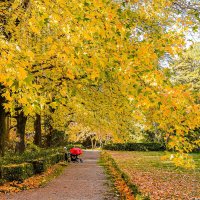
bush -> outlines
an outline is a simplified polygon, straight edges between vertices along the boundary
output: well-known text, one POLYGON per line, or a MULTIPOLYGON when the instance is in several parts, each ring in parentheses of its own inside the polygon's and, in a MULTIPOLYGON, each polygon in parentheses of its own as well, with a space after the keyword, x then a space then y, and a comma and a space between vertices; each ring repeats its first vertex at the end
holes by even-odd
POLYGON ((47 168, 65 159, 64 158, 64 152, 62 155, 61 153, 57 153, 57 154, 48 155, 48 157, 36 159, 35 160, 31 160, 29 161, 33 166, 34 174, 42 173, 42 172, 46 171, 47 168))
POLYGON ((110 144, 104 145, 103 149, 107 150, 122 151, 161 151, 166 149, 160 144, 158 143, 113 143, 115 144, 110 144))
POLYGON ((47 168, 47 164, 45 160, 43 159, 36 159, 38 160, 33 160, 29 162, 32 164, 33 168, 33 172, 34 174, 38 174, 44 172, 47 168))
POLYGON ((28 160, 28 155, 26 152, 22 157, 18 156, 14 156, 2 164, 2 162, 0 166, 0 185, 4 183, 6 181, 15 181, 13 180, 21 181, 33 175, 34 174, 42 173, 42 172, 46 171, 47 168, 63 160, 64 160, 64 153, 60 153, 59 154, 58 149, 50 150, 44 151, 37 154, 34 153, 30 155, 28 160), (11 163, 7 164, 8 161, 12 162, 16 162, 15 164, 11 163), (41 157, 35 159, 36 155, 41 157), (23 162, 21 161, 26 160, 26 162, 20 163, 17 162, 23 162))
POLYGON ((15 164, 3 166, 1 166, 1 179, 8 180, 8 181, 12 181, 16 180, 21 181, 33 175, 33 165, 29 163, 23 163, 21 164, 15 164))
MULTIPOLYGON (((0 179, 0 186, 4 184, 6 181, 5 179, 0 179)), ((0 176, 1 176, 1 175, 0 174, 0 176)))
POLYGON ((50 155, 47 159, 47 164, 50 165, 50 166, 55 164, 59 162, 57 154, 54 154, 50 155))
POLYGON ((26 149, 26 153, 33 153, 31 152, 39 153, 41 150, 41 148, 36 145, 32 143, 28 143, 26 149))
MULTIPOLYGON (((5 165, 13 164, 17 164, 24 163, 28 161, 29 163, 32 160, 36 160, 40 158, 46 158, 53 154, 56 154, 62 151, 62 148, 53 148, 55 149, 50 148, 52 149, 47 149, 33 150, 29 151, 31 150, 29 149, 22 154, 21 155, 17 154, 7 154, 3 157, 0 157, 0 166, 5 165)), ((33 146, 34 148, 34 145, 33 146)))
POLYGON ((57 162, 64 161, 65 159, 64 153, 58 153, 57 156, 57 162))
POLYGON ((64 153, 56 153, 58 154, 53 154, 48 157, 46 161, 47 161, 47 165, 49 165, 50 166, 55 164, 63 160, 64 160, 64 153))

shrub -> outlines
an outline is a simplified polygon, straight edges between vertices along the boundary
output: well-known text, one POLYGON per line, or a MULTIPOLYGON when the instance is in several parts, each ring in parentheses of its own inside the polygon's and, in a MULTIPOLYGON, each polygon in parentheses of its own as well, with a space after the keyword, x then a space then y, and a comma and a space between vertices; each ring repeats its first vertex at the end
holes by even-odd
POLYGON ((36 152, 34 153, 39 153, 41 150, 41 148, 36 145, 32 143, 28 143, 26 148, 26 152, 29 153, 36 152))
POLYGON ((58 153, 57 156, 57 162, 64 161, 65 160, 64 153, 58 153))
POLYGON ((6 179, 4 180, 12 181, 16 180, 21 181, 33 175, 33 168, 32 164, 28 163, 24 163, 20 164, 14 164, 3 166, 1 168, 1 179, 6 179))
POLYGON ((4 165, 13 164, 18 164, 33 160, 36 160, 40 158, 44 158, 48 157, 53 154, 57 154, 57 153, 61 152, 62 148, 55 148, 53 149, 40 149, 39 151, 35 150, 30 151, 30 149, 29 149, 22 154, 21 155, 17 154, 7 154, 3 157, 0 157, 0 166, 4 165))
POLYGON ((0 179, 0 186, 4 184, 6 181, 5 179, 0 179))
POLYGON ((42 173, 42 172, 46 171, 47 168, 63 160, 64 160, 64 153, 60 153, 58 152, 62 149, 51 149, 39 152, 34 152, 30 153, 26 152, 20 156, 18 155, 10 156, 10 158, 7 156, 4 161, 2 158, 3 163, 2 161, 0 164, 0 184, 4 184, 2 183, 6 181, 5 180, 9 181, 18 180, 16 181, 21 181, 33 175, 34 174, 42 173))
POLYGON ((58 161, 59 163, 58 159, 57 154, 53 154, 49 156, 47 157, 49 158, 45 158, 48 160, 46 160, 48 165, 51 165, 49 166, 56 164, 58 161))
POLYGON ((103 149, 107 150, 124 151, 161 151, 165 149, 161 144, 157 143, 113 143, 115 144, 110 144, 104 145, 103 149))
POLYGON ((38 159, 30 161, 33 166, 33 168, 34 174, 38 174, 44 172, 47 168, 47 164, 45 160, 43 159, 38 159))
POLYGON ((36 160, 32 160, 28 161, 33 165, 34 174, 42 173, 43 172, 49 167, 63 160, 64 160, 64 152, 63 154, 59 153, 55 153, 57 154, 48 155, 48 156, 44 158, 34 159, 36 160))
POLYGON ((49 156, 48 156, 47 160, 46 160, 48 165, 50 165, 50 166, 55 164, 63 160, 64 160, 64 153, 60 154, 62 153, 55 153, 57 154, 53 154, 49 156))

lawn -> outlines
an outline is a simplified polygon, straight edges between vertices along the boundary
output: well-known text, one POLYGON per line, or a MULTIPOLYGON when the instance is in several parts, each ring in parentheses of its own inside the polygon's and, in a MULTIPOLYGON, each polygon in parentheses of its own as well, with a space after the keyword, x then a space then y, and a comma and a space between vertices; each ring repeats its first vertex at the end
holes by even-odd
POLYGON ((161 158, 164 154, 163 152, 127 152, 111 151, 107 151, 114 159, 122 171, 124 171, 130 178, 133 183, 138 186, 140 191, 145 195, 149 195, 150 199, 157 200, 183 200, 187 200, 191 199, 195 197, 200 199, 200 154, 192 154, 196 165, 196 169, 190 170, 175 167, 170 161, 162 161, 161 158))

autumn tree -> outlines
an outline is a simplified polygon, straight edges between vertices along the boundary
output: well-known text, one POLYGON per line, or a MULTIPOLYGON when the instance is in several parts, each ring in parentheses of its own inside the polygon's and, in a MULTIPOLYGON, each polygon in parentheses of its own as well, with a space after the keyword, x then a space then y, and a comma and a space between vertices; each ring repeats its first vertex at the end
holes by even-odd
POLYGON ((190 90, 194 91, 198 96, 198 94, 200 91, 200 76, 199 78, 200 70, 200 43, 195 43, 191 46, 176 59, 172 66, 173 73, 172 77, 175 83, 178 84, 186 85, 188 86, 190 90))
MULTIPOLYGON (((61 99, 71 95, 67 93, 66 81, 70 81, 73 89, 73 82, 78 82, 90 85, 97 82, 96 79, 101 80, 105 79, 105 74, 112 70, 118 70, 113 67, 119 65, 116 61, 120 58, 109 59, 108 55, 114 54, 126 54, 127 48, 113 48, 117 45, 116 41, 129 43, 129 39, 126 34, 126 29, 120 16, 119 5, 112 2, 107 2, 109 6, 105 6, 106 1, 99 4, 79 2, 71 2, 66 6, 64 1, 58 1, 55 5, 48 1, 30 1, 26 5, 26 10, 20 1, 14 1, 11 5, 10 9, 6 10, 8 16, 3 32, 10 35, 9 42, 4 35, 1 39, 1 52, 2 56, 1 63, 1 83, 6 87, 4 95, 7 100, 5 108, 11 112, 15 113, 17 109, 21 117, 39 111, 45 107, 55 107, 60 104, 61 99), (57 93, 53 92, 53 99, 51 89, 57 87, 61 90, 57 93)), ((25 137, 23 132, 22 137, 25 137)))
MULTIPOLYGON (((195 99, 196 104, 199 104, 199 100, 200 82, 199 73, 200 75, 200 67, 199 69, 200 63, 200 56, 199 51, 200 53, 200 47, 199 43, 195 43, 192 45, 181 54, 174 62, 171 66, 172 72, 172 76, 173 84, 180 85, 184 85, 187 89, 191 91, 194 96, 196 100, 195 99)), ((188 137, 188 140, 197 140, 199 137, 199 126, 195 128, 190 130, 190 133, 188 137)))
MULTIPOLYGON (((22 1, 15 0, 11 3, 10 8, 5 11, 7 16, 0 39, 0 50, 1 54, 0 63, 0 83, 5 89, 2 95, 5 99, 4 108, 13 114, 17 112, 25 119, 29 115, 39 114, 45 110, 49 111, 52 127, 53 115, 60 106, 71 107, 75 110, 73 116, 75 121, 80 122, 83 118, 85 126, 102 133, 100 126, 107 132, 112 129, 119 135, 128 134, 128 126, 138 121, 147 128, 151 128, 154 123, 158 123, 160 128, 170 137, 171 146, 180 152, 186 146, 187 151, 192 150, 191 145, 188 149, 188 142, 182 142, 190 129, 199 126, 199 106, 195 104, 190 92, 185 91, 183 87, 175 87, 170 83, 165 71, 160 67, 160 62, 166 54, 174 56, 181 51, 184 45, 183 33, 187 27, 192 27, 192 16, 187 15, 180 18, 174 4, 181 1, 155 0, 151 1, 141 0, 126 1, 121 3, 108 0, 104 1, 82 1, 74 0, 70 1, 58 0, 53 1, 48 0, 22 1)), ((21 135, 24 137, 23 129, 21 135)))

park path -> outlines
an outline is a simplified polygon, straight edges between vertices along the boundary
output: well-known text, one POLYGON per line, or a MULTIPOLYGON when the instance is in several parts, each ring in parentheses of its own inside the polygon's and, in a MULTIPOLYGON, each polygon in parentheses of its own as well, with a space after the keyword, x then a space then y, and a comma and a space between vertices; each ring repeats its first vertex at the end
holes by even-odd
POLYGON ((83 156, 83 163, 70 163, 68 167, 64 170, 63 174, 58 177, 49 183, 43 188, 39 188, 31 190, 24 191, 14 194, 6 194, 2 199, 0 195, 0 200, 116 200, 117 198, 113 194, 109 188, 107 182, 106 177, 101 166, 98 165, 99 153, 98 151, 84 151, 83 156))

